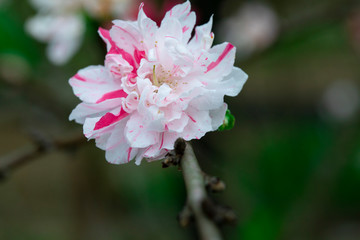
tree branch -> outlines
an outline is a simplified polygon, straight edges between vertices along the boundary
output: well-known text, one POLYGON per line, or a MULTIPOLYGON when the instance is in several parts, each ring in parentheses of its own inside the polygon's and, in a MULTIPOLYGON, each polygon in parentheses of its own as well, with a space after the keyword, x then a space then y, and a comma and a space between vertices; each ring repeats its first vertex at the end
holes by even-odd
POLYGON ((78 135, 67 138, 59 139, 51 141, 52 140, 47 139, 40 135, 32 135, 32 143, 20 148, 13 152, 4 156, 0 156, 0 181, 5 179, 10 172, 16 169, 48 152, 61 149, 68 149, 83 143, 85 143, 83 135, 78 135))
POLYGON ((207 194, 205 188, 205 183, 203 174, 200 168, 190 143, 186 143, 186 147, 183 155, 181 159, 180 165, 182 170, 188 196, 187 197, 187 203, 194 215, 199 233, 201 239, 206 240, 218 240, 222 239, 220 232, 216 224, 208 218, 205 214, 203 210, 203 205, 207 200, 207 194))

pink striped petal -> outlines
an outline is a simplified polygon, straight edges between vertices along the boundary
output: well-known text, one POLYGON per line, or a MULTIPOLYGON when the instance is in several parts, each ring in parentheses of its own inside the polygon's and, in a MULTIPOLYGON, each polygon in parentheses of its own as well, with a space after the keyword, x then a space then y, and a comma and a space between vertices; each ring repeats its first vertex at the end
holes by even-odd
POLYGON ((117 122, 129 115, 129 114, 121 109, 120 113, 117 115, 115 115, 109 112, 110 113, 107 113, 102 117, 100 119, 95 125, 95 126, 93 130, 98 130, 109 126, 112 125, 117 122))
POLYGON ((177 5, 172 8, 171 10, 166 13, 165 17, 162 22, 162 24, 167 21, 171 18, 177 19, 180 22, 182 31, 182 41, 185 45, 189 40, 196 21, 196 16, 194 12, 190 12, 191 8, 190 3, 191 2, 187 1, 182 4, 177 5))
POLYGON ((119 98, 126 98, 128 94, 121 89, 117 90, 114 91, 110 92, 109 92, 105 94, 99 99, 95 102, 97 103, 100 103, 110 99, 119 98))
POLYGON ((110 92, 116 91, 121 89, 121 86, 115 82, 110 71, 106 68, 102 66, 91 66, 81 70, 73 77, 69 81, 69 83, 72 87, 75 95, 83 101, 87 103, 96 103, 105 95, 110 92))
POLYGON ((219 65, 220 62, 224 60, 224 59, 234 47, 232 44, 228 43, 223 51, 215 62, 211 62, 207 67, 207 69, 205 73, 209 72, 210 71, 219 65))
POLYGON ((79 123, 83 124, 84 123, 86 118, 94 118, 103 116, 105 113, 110 111, 117 107, 121 106, 123 100, 119 99, 112 99, 107 101, 99 104, 86 103, 82 103, 78 104, 76 108, 72 111, 69 117, 69 120, 74 120, 79 123))
POLYGON ((233 69, 235 58, 236 49, 235 48, 232 44, 228 43, 222 43, 224 44, 217 45, 213 47, 209 50, 207 63, 208 63, 206 71, 204 76, 206 80, 205 82, 210 82, 212 81, 221 79, 229 74, 230 74, 233 69))

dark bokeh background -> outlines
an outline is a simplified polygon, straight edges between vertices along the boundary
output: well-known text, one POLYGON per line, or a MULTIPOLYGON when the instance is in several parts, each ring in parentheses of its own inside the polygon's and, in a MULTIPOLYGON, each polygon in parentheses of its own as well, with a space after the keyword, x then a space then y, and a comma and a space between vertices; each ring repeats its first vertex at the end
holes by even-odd
MULTIPOLYGON (((225 99, 236 118, 236 126, 230 131, 208 133, 202 140, 193 143, 201 165, 206 172, 219 176, 227 183, 227 190, 213 197, 234 208, 239 217, 238 225, 223 227, 226 239, 263 240, 287 239, 292 240, 360 240, 360 127, 359 123, 360 79, 360 2, 351 0, 299 1, 271 0, 259 2, 268 6, 277 18, 273 39, 260 46, 252 46, 253 50, 244 55, 239 47, 237 63, 250 77, 239 97, 225 99)), ((86 143, 69 149, 50 151, 10 172, 5 180, 0 182, 0 239, 52 239, 195 239, 195 230, 191 227, 183 229, 178 226, 176 216, 184 204, 186 196, 181 173, 174 168, 162 169, 160 162, 144 163, 139 167, 132 163, 118 166, 107 164, 103 151, 96 148, 93 141, 86 143)), ((90 65, 103 64, 105 50, 96 32, 98 26, 105 23, 87 16, 85 38, 81 48, 69 62, 62 66, 53 66, 45 56, 45 45, 33 39, 24 30, 25 21, 36 13, 27 1, 20 0, 1 0, 0 5, 0 162, 6 156, 13 155, 34 147, 33 135, 40 135, 48 139, 66 138, 83 132, 81 126, 67 120, 69 114, 78 102, 67 81, 77 70, 90 65)), ((216 42, 233 40, 223 38, 228 31, 247 37, 251 34, 242 29, 232 28, 238 8, 244 6, 245 1, 226 0, 198 1, 191 1, 200 18, 197 23, 202 24, 214 13, 214 29, 216 42), (224 25, 227 17, 233 17, 224 25)), ((153 12, 160 14, 165 1, 150 2, 159 9, 153 12)), ((260 33, 260 42, 267 40, 260 33)))

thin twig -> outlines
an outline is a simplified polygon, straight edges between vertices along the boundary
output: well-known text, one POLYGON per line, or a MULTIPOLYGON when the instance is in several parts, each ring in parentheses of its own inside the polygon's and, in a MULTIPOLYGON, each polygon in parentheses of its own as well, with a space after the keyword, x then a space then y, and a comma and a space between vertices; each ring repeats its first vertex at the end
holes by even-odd
POLYGON ((64 139, 59 139, 51 141, 48 139, 38 137, 33 139, 32 143, 18 149, 4 156, 0 156, 0 181, 5 179, 11 172, 29 162, 36 159, 42 155, 47 153, 51 151, 62 149, 68 149, 83 143, 85 143, 83 135, 77 135, 64 139))
POLYGON ((202 240, 218 240, 222 239, 220 232, 216 224, 206 216, 203 210, 203 204, 206 200, 207 196, 203 174, 200 168, 190 143, 186 143, 185 151, 181 159, 180 165, 182 170, 188 196, 187 197, 187 204, 191 209, 194 215, 199 233, 202 240))

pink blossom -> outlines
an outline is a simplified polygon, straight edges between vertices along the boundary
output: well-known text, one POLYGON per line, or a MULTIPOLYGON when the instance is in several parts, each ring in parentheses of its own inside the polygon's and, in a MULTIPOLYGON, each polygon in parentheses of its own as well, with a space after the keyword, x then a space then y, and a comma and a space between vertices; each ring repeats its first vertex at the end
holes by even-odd
POLYGON ((109 31, 100 28, 99 33, 107 45, 107 53, 104 66, 90 66, 81 70, 69 80, 75 94, 83 101, 74 109, 69 118, 83 124, 84 134, 89 139, 95 139, 97 146, 106 151, 106 159, 111 163, 117 164, 126 163, 133 159, 138 165, 144 157, 149 161, 163 158, 168 151, 172 150, 175 140, 180 137, 186 140, 199 139, 204 136, 207 132, 216 130, 223 122, 227 106, 224 102, 224 95, 235 96, 240 92, 248 76, 241 69, 234 67, 235 47, 229 43, 224 43, 211 47, 215 35, 211 32, 212 17, 208 23, 195 28, 195 34, 191 39, 191 34, 195 24, 195 13, 190 11, 190 3, 186 2, 175 6, 167 12, 159 27, 143 12, 143 3, 140 7, 137 21, 132 22, 119 20, 113 21, 113 26, 109 31))

